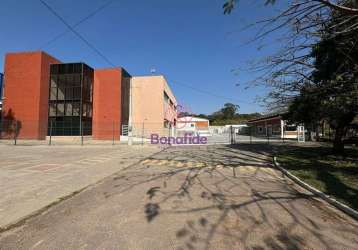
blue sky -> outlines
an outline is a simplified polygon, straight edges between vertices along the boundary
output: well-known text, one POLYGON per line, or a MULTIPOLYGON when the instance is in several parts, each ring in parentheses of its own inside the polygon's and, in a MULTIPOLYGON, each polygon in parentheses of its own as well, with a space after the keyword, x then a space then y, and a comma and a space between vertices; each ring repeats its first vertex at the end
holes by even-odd
MULTIPOLYGON (((211 113, 219 109, 228 101, 240 105, 240 113, 261 112, 265 109, 255 102, 255 97, 264 95, 266 91, 263 87, 245 90, 243 84, 256 76, 251 73, 242 71, 237 75, 231 71, 236 68, 245 67, 248 60, 257 59, 275 50, 279 45, 272 43, 263 50, 257 50, 257 44, 244 45, 257 31, 253 28, 240 33, 240 27, 273 14, 281 6, 263 7, 263 1, 241 1, 241 5, 230 15, 223 15, 222 8, 223 0, 183 0, 179 1, 157 0, 132 1, 128 0, 117 0, 77 27, 75 29, 115 64, 124 67, 131 75, 149 75, 151 68, 165 75, 179 102, 197 113, 211 113), (206 92, 214 93, 209 96, 206 92), (240 87, 235 85, 241 83, 240 87)), ((6 52, 37 50, 43 50, 64 62, 82 61, 95 68, 109 67, 108 63, 96 54, 70 31, 54 42, 46 44, 59 34, 67 30, 66 26, 62 23, 37 0, 1 0, 0 22, 2 27, 0 38, 0 69, 3 69, 4 57, 6 52)), ((74 24, 105 3, 105 0, 46 0, 69 24, 74 24)))

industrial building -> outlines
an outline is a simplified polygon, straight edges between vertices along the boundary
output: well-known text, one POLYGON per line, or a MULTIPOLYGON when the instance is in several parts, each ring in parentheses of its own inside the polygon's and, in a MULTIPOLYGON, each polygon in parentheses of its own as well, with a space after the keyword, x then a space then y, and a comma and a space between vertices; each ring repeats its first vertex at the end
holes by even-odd
POLYGON ((127 71, 120 67, 95 69, 82 62, 74 63, 65 63, 41 51, 10 53, 5 55, 4 78, 4 98, 2 114, 3 120, 0 133, 2 138, 12 137, 15 130, 19 139, 33 139, 44 140, 48 135, 55 136, 90 136, 94 139, 102 140, 113 139, 120 140, 123 128, 133 124, 133 128, 138 124, 148 123, 148 128, 157 132, 175 124, 176 116, 176 103, 175 98, 163 76, 132 77, 127 71), (166 99, 172 108, 169 116, 165 113, 169 109, 165 105, 166 99))
POLYGON ((164 76, 134 76, 132 79, 132 100, 131 107, 132 105, 131 120, 131 131, 133 136, 149 138, 151 133, 154 133, 167 136, 174 135, 177 117, 177 101, 164 76))
POLYGON ((298 139, 303 134, 304 137, 304 126, 299 126, 295 124, 290 124, 285 121, 282 114, 270 114, 254 119, 248 121, 247 123, 251 130, 251 135, 259 137, 273 137, 287 139, 298 139))

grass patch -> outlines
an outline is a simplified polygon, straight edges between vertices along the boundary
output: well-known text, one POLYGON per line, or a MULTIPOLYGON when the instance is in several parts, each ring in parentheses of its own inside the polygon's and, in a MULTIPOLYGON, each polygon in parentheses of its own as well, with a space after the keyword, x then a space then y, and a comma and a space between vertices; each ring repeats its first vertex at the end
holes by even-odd
POLYGON ((316 188, 355 209, 358 210, 358 149, 354 148, 346 149, 346 157, 332 155, 331 148, 325 147, 298 147, 286 151, 280 152, 277 158, 278 161, 283 167, 302 180, 316 188))

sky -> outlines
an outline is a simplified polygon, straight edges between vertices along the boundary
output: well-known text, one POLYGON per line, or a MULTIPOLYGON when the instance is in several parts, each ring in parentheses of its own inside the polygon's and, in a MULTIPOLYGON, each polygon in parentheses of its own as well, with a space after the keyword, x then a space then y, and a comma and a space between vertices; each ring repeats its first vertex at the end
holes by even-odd
MULTIPOLYGON (((257 28, 252 28, 242 31, 243 26, 274 14, 283 6, 265 7, 262 1, 240 1, 239 7, 229 15, 224 15, 222 10, 223 0, 183 0, 179 1, 157 0, 134 1, 130 0, 114 0, 74 29, 115 65, 123 67, 132 75, 150 75, 152 69, 165 76, 177 99, 178 103, 195 113, 209 114, 220 109, 227 101, 241 106, 238 113, 264 112, 266 108, 256 102, 257 96, 263 96, 267 91, 263 86, 245 89, 245 84, 257 76, 251 72, 236 69, 247 68, 248 60, 259 59, 275 51, 279 45, 274 43, 267 43, 264 49, 258 50, 258 44, 246 42, 257 33, 257 28)), ((112 67, 73 33, 52 13, 38 0, 2 0, 0 7, 1 11, 0 20, 1 25, 0 38, 0 71, 3 71, 5 53, 22 51, 43 50, 63 62, 84 62, 94 68, 112 67), (53 39, 62 34, 57 40, 53 39)), ((108 2, 108 0, 44 0, 72 26, 108 2)))

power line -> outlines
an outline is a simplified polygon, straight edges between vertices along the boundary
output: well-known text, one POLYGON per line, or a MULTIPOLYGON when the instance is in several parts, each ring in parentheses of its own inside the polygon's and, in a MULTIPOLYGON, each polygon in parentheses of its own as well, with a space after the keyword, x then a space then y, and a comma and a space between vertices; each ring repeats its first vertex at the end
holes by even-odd
MULTIPOLYGON (((74 28, 78 26, 89 19, 94 16, 99 12, 117 0, 110 0, 106 2, 98 8, 93 11, 72 26, 74 28)), ((39 48, 40 50, 47 46, 56 41, 60 38, 66 34, 71 30, 68 29, 63 32, 59 34, 47 42, 45 43, 39 48)))
POLYGON ((235 98, 225 97, 227 96, 218 95, 209 91, 197 88, 187 84, 181 82, 175 81, 171 80, 173 79, 168 79, 170 82, 193 90, 200 93, 215 97, 221 99, 229 100, 234 101, 238 103, 243 103, 252 105, 253 103, 248 102, 244 101, 235 98))
POLYGON ((109 65, 114 66, 116 65, 114 64, 102 53, 93 45, 87 40, 78 32, 69 24, 65 21, 63 17, 58 14, 55 10, 44 1, 43 0, 39 0, 46 8, 58 18, 61 22, 67 26, 69 30, 70 30, 79 38, 90 48, 103 59, 104 59, 109 65))
MULTIPOLYGON (((60 34, 52 39, 43 46, 41 47, 47 46, 58 39, 69 31, 71 31, 79 38, 90 48, 103 59, 109 64, 112 66, 116 66, 110 60, 93 45, 78 32, 73 28, 76 27, 87 20, 92 17, 97 13, 115 1, 116 0, 111 0, 107 2, 92 12, 88 15, 72 26, 58 13, 48 4, 44 1, 42 0, 38 0, 52 13, 64 24, 65 24, 68 29, 68 30, 60 34)), ((239 103, 252 104, 254 103, 251 103, 247 102, 233 98, 223 96, 201 89, 196 88, 192 86, 176 81, 170 81, 172 82, 179 85, 186 87, 198 92, 218 98, 223 99, 234 101, 239 103)))

